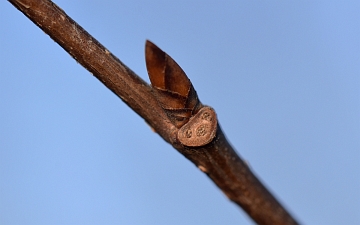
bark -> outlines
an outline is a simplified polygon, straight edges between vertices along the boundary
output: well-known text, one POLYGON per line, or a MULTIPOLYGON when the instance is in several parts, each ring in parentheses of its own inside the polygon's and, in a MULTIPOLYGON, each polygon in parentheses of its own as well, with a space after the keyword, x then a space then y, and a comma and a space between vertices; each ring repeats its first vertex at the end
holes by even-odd
MULTIPOLYGON (((179 99, 186 98, 193 99, 196 93, 191 84, 184 78, 171 77, 175 72, 179 72, 177 65, 171 58, 166 62, 168 55, 147 42, 160 57, 153 61, 149 61, 148 69, 150 77, 159 87, 153 88, 139 77, 74 21, 62 10, 52 2, 48 0, 8 0, 12 4, 47 34, 109 89, 118 96, 131 108, 137 113, 166 141, 192 162, 214 182, 225 194, 228 198, 241 207, 256 223, 265 225, 276 224, 282 225, 297 224, 295 220, 257 178, 228 142, 215 116, 211 117, 216 123, 212 120, 206 121, 214 131, 210 141, 191 144, 178 137, 185 129, 180 127, 189 125, 189 129, 197 129, 203 122, 196 113, 210 112, 210 116, 214 115, 196 99, 190 103, 186 101, 182 107, 175 99, 175 108, 166 108, 162 101, 170 95, 175 96, 179 99), (151 77, 151 73, 163 73, 155 68, 160 65, 170 69, 170 73, 164 73, 165 78, 171 76, 170 87, 162 86, 161 80, 151 77), (182 79, 187 89, 171 85, 171 79, 182 79), (177 93, 171 90, 179 90, 177 93)), ((209 119, 207 116, 201 119, 209 119)))

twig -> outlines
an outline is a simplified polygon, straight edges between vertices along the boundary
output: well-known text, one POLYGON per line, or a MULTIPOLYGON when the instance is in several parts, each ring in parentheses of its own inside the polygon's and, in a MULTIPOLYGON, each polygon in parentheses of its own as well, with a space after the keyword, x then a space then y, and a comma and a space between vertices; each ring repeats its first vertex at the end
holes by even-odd
MULTIPOLYGON (((149 123, 157 133, 211 178, 216 185, 234 202, 243 208, 256 223, 265 225, 276 224, 283 225, 298 224, 291 216, 261 183, 227 141, 216 119, 216 114, 211 108, 203 106, 197 99, 196 93, 191 84, 186 81, 186 75, 170 57, 151 43, 147 41, 147 66, 154 88, 150 86, 140 78, 74 21, 62 10, 52 2, 48 0, 9 0, 16 8, 22 12, 54 40, 77 61, 88 70, 107 87, 118 96, 131 108, 149 123), (176 78, 182 80, 187 92, 180 88, 165 86, 156 78, 163 67, 164 71, 169 68, 169 73, 165 72, 163 78, 179 73, 184 73, 176 78), (164 96, 167 104, 167 96, 174 91, 176 96, 175 100, 185 98, 190 100, 195 98, 199 102, 186 103, 178 108, 178 101, 168 107, 162 100, 164 96), (202 124, 205 129, 212 129, 212 133, 200 142, 192 136, 192 129, 198 129, 202 124)), ((203 130, 204 135, 209 130, 203 130)))

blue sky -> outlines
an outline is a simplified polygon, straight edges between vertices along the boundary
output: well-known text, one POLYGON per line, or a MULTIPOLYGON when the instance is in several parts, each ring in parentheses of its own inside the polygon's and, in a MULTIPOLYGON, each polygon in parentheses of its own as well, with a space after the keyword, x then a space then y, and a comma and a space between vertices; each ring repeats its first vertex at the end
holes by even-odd
MULTIPOLYGON (((264 183, 302 224, 360 224, 360 5, 358 1, 303 1, 299 2, 271 1, 72 1, 59 0, 54 2, 140 76, 148 82, 144 58, 144 45, 146 38, 151 40, 174 58, 188 75, 196 89, 202 102, 215 108, 221 125, 232 144, 264 183)), ((200 171, 149 128, 147 124, 61 48, 7 1, 0 1, 0 65, 2 70, 0 77, 0 224, 234 224, 254 224, 242 210, 228 200, 222 192, 200 171)))

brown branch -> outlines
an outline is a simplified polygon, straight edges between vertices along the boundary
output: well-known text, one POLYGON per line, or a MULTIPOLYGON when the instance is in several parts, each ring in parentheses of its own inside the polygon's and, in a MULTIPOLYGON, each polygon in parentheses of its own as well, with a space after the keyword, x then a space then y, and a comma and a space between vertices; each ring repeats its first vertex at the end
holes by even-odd
MULTIPOLYGON (((57 6, 49 0, 9 0, 16 8, 22 12, 54 40, 77 61, 88 70, 107 87, 118 96, 130 107, 150 124, 158 134, 198 167, 202 171, 207 174, 222 191, 234 202, 243 208, 256 223, 265 225, 276 224, 298 224, 291 216, 261 183, 235 151, 226 139, 219 125, 217 125, 216 133, 210 143, 206 142, 204 146, 188 146, 180 141, 177 135, 180 126, 175 126, 169 112, 174 113, 173 109, 163 109, 155 90, 140 78, 74 21, 69 17, 57 6)), ((189 123, 195 119, 197 112, 204 112, 200 102, 189 115, 189 123)))

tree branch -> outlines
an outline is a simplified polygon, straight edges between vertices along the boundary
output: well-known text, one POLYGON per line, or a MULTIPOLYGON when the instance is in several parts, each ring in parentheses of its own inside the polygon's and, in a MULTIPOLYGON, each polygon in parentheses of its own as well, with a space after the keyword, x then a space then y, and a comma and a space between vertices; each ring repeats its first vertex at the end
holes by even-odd
MULTIPOLYGON (((46 33, 76 60, 81 64, 147 122, 162 138, 195 164, 200 170, 208 175, 213 181, 226 195, 231 200, 243 208, 256 223, 266 225, 274 224, 285 225, 297 223, 290 215, 261 183, 251 171, 244 161, 239 157, 226 139, 219 124, 211 120, 207 121, 213 131, 211 138, 205 142, 190 142, 178 135, 185 129, 181 126, 187 126, 192 129, 200 118, 198 113, 207 113, 216 120, 216 115, 209 107, 205 107, 199 102, 191 102, 192 109, 188 111, 188 102, 179 108, 164 108, 163 100, 169 97, 169 93, 174 97, 172 88, 179 89, 180 94, 185 90, 186 97, 193 98, 196 93, 192 88, 192 84, 188 82, 185 73, 180 69, 186 78, 180 76, 176 78, 182 80, 188 89, 184 89, 177 87, 171 87, 168 91, 156 77, 152 77, 151 73, 161 71, 151 66, 163 65, 171 71, 163 76, 172 76, 179 71, 175 61, 167 61, 168 56, 155 46, 151 49, 161 56, 149 64, 147 59, 148 69, 154 88, 150 86, 126 66, 73 20, 61 9, 49 0, 9 0, 15 7, 23 13, 46 33)), ((182 100, 183 96, 174 95, 182 100)), ((173 102, 177 107, 179 102, 173 102)), ((202 119, 209 119, 203 115, 202 119)))

